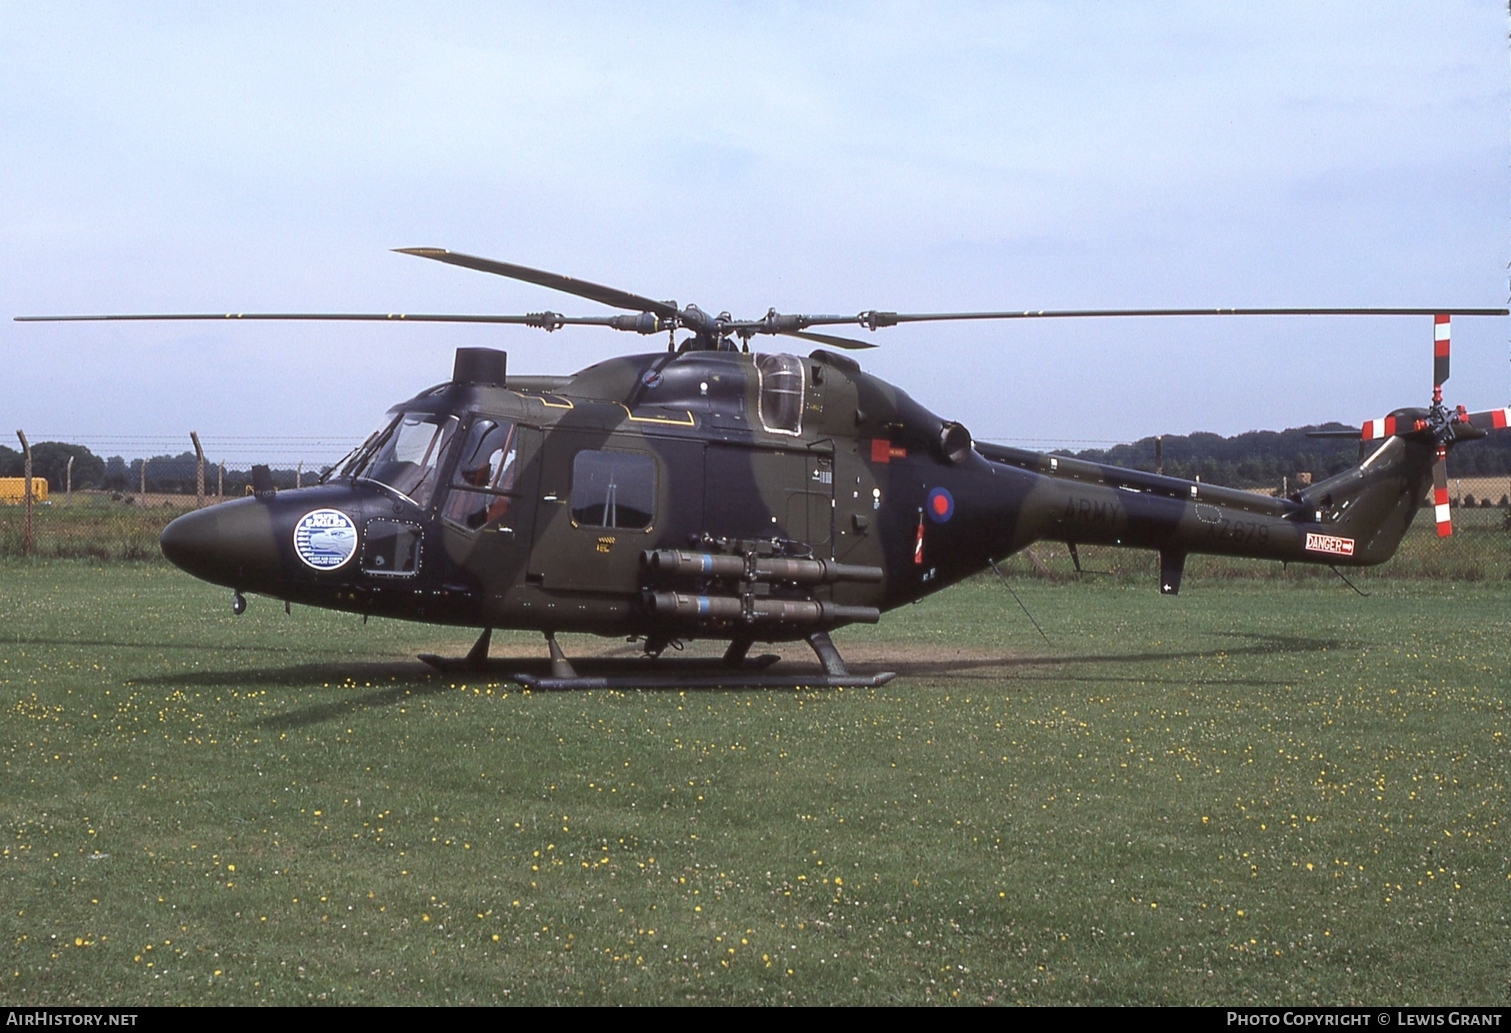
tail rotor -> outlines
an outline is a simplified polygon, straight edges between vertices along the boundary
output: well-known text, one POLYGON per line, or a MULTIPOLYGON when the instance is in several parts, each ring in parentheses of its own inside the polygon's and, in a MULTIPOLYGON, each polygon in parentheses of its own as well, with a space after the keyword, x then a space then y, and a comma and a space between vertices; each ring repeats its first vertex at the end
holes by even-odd
MULTIPOLYGON (((1450 410, 1442 401, 1442 389, 1450 374, 1451 338, 1451 319, 1449 314, 1435 314, 1433 325, 1433 386, 1431 406, 1426 409, 1402 409, 1381 418, 1365 421, 1358 439, 1368 442, 1399 436, 1416 438, 1434 446, 1432 503, 1438 536, 1446 538, 1452 535, 1446 463, 1448 451, 1459 441, 1478 439, 1491 431, 1511 427, 1511 407, 1470 413, 1462 405, 1450 410)), ((1332 436, 1332 432, 1321 432, 1321 435, 1332 436)))

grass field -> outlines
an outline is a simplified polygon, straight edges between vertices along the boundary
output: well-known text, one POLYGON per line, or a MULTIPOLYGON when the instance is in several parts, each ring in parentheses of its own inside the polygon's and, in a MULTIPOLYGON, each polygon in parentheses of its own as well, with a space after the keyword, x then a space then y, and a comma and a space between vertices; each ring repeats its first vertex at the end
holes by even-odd
MULTIPOLYGON (((1179 598, 1159 598, 1152 583, 1013 584, 1050 638, 1045 644, 1001 585, 976 580, 837 640, 860 667, 902 672, 882 690, 526 694, 503 682, 446 680, 412 661, 415 651, 462 652, 470 635, 253 601, 246 616, 231 618, 227 595, 162 565, 0 561, 0 801, 6 826, 0 848, 0 1000, 10 1004, 586 1002, 873 1003, 1506 1003, 1511 1000, 1507 673, 1511 666, 1511 585, 1376 581, 1367 600, 1332 582, 1190 580, 1179 598)), ((494 652, 539 653, 535 640, 505 636, 494 652)), ((616 643, 564 639, 578 656, 616 643)))
MULTIPOLYGON (((116 499, 103 492, 80 492, 70 497, 60 493, 47 504, 35 507, 32 516, 32 556, 42 558, 163 561, 157 538, 169 521, 194 507, 195 497, 157 495, 116 499)), ((0 506, 0 557, 24 556, 24 509, 14 506, 0 506)))

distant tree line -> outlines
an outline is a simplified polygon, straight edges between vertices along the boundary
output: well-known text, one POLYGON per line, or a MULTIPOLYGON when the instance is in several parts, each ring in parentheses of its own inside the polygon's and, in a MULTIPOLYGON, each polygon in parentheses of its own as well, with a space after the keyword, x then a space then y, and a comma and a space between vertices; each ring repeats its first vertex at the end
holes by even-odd
MULTIPOLYGON (((1306 437, 1309 430, 1353 430, 1338 423, 1279 431, 1253 431, 1229 437, 1206 433, 1162 437, 1162 469, 1166 475, 1237 487, 1280 487, 1283 478, 1294 486, 1298 474, 1309 473, 1318 481, 1355 465, 1360 459, 1359 443, 1343 439, 1319 439, 1306 437)), ((34 476, 46 478, 52 493, 65 488, 68 458, 74 457, 72 485, 76 490, 101 489, 129 494, 140 489, 142 459, 101 458, 82 445, 42 441, 32 446, 34 476)), ((1450 459, 1450 474, 1455 477, 1511 475, 1511 435, 1500 434, 1455 446, 1450 459)), ((175 455, 160 455, 147 458, 147 492, 159 494, 193 494, 195 490, 195 455, 191 450, 175 455)), ((1129 444, 1059 454, 1122 467, 1152 471, 1155 466, 1155 438, 1147 437, 1129 444)), ((242 495, 251 481, 250 467, 226 467, 223 492, 228 495, 242 495)), ((22 476, 24 463, 21 452, 0 445, 0 476, 22 476)), ((299 473, 293 468, 273 469, 273 481, 278 488, 293 488, 299 473)), ((215 492, 218 463, 206 457, 205 486, 207 493, 215 492)), ((303 471, 303 483, 312 483, 320 476, 318 468, 303 471)))
MULTIPOLYGON (((137 492, 141 485, 142 459, 127 460, 120 456, 101 458, 84 446, 57 442, 40 442, 32 445, 33 476, 47 479, 51 494, 63 493, 68 480, 67 467, 69 458, 73 456, 72 487, 76 490, 103 490, 128 494, 137 492)), ((191 450, 175 455, 158 455, 146 459, 146 491, 152 494, 194 494, 196 490, 196 456, 191 450)), ((251 481, 250 467, 233 468, 228 465, 224 472, 223 489, 227 496, 243 495, 251 481)), ((0 445, 0 477, 19 477, 24 475, 24 457, 20 450, 0 445)), ((274 485, 279 488, 293 488, 300 473, 294 468, 272 470, 274 485)), ((219 464, 207 455, 205 462, 205 489, 208 494, 216 492, 219 464)), ((319 469, 304 469, 303 482, 308 485, 318 479, 319 469)))
MULTIPOLYGON (((1280 486, 1284 478, 1294 487, 1298 474, 1309 473, 1318 481, 1352 467, 1361 460, 1358 441, 1307 437, 1308 430, 1358 430, 1336 422, 1281 431, 1253 431, 1229 437, 1206 433, 1162 436, 1162 470, 1166 475, 1241 488, 1280 486)), ((1461 443, 1454 448, 1448 463, 1451 477, 1511 475, 1511 435, 1496 434, 1481 440, 1461 443)), ((1155 469, 1155 438, 1147 437, 1132 443, 1077 452, 1059 451, 1084 460, 1149 471, 1155 469)))
MULTIPOLYGON (((33 476, 46 478, 50 491, 62 491, 65 486, 69 458, 74 457, 72 484, 75 488, 100 487, 104 476, 106 462, 85 447, 57 442, 40 442, 32 444, 33 476)), ((24 456, 20 450, 0 446, 0 476, 13 477, 24 476, 24 456)))

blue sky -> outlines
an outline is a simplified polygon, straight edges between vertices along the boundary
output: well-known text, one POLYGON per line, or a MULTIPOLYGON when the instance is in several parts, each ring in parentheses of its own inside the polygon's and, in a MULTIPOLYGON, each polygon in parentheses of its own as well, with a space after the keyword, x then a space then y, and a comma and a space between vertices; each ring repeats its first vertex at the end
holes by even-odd
MULTIPOLYGON (((0 2, 0 293, 4 315, 120 311, 604 311, 536 288, 389 253, 389 247, 442 245, 733 312, 1153 306, 1412 305, 1502 306, 1507 299, 1510 81, 1504 4, 1437 0, 1432 3, 635 5, 37 5, 0 2)), ((864 365, 985 439, 1108 441, 1202 429, 1225 433, 1367 417, 1428 399, 1430 320, 1143 321, 901 328, 877 333, 864 365)), ((640 343, 611 331, 294 325, 22 325, 4 321, 0 415, 33 437, 167 436, 361 438, 387 406, 446 376, 457 344, 505 346, 515 372, 566 372, 640 343)), ((1457 320, 1450 402, 1504 406, 1511 391, 1507 319, 1457 320)))

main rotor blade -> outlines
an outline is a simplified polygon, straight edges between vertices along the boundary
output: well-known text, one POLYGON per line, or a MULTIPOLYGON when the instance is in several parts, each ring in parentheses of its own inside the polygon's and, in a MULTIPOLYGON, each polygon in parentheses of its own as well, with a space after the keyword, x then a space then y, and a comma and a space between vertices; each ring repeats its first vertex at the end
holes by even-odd
POLYGON ((381 314, 346 313, 228 313, 116 314, 49 316, 18 316, 13 319, 19 322, 108 321, 187 321, 220 320, 277 321, 359 321, 461 323, 523 325, 552 329, 565 325, 597 325, 612 326, 614 319, 630 317, 572 317, 550 312, 520 315, 412 314, 397 313, 381 314))
POLYGON ((812 342, 848 350, 860 350, 876 348, 874 344, 833 335, 803 331, 781 331, 779 335, 802 339, 812 342))
POLYGON ((869 310, 854 316, 822 316, 802 317, 807 325, 859 325, 871 329, 908 323, 953 321, 1082 318, 1238 316, 1436 316, 1446 313, 1463 316, 1511 316, 1511 309, 1466 308, 1329 307, 1325 308, 1246 308, 1043 310, 924 313, 903 313, 869 310))
POLYGON ((673 318, 679 313, 674 302, 658 301, 614 288, 549 272, 480 257, 457 253, 437 248, 398 248, 396 252, 430 259, 527 282, 630 311, 653 313, 663 318, 673 318))

